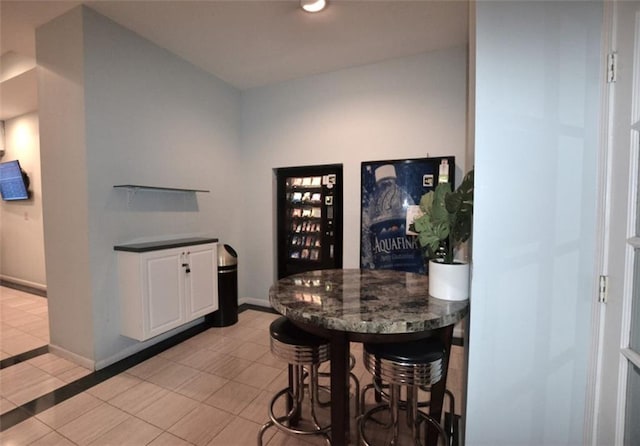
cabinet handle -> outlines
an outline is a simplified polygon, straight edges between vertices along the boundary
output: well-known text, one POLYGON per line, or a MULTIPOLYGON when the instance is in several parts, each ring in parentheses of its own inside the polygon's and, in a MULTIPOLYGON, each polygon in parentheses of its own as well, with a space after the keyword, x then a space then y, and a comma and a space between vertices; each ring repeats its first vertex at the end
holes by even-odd
MULTIPOLYGON (((185 269, 185 273, 190 273, 190 266, 188 262, 185 262, 185 263, 182 263, 182 267, 186 268, 185 269)), ((182 261, 188 260, 186 257, 190 256, 190 252, 183 252, 181 257, 185 257, 186 258, 182 261)))

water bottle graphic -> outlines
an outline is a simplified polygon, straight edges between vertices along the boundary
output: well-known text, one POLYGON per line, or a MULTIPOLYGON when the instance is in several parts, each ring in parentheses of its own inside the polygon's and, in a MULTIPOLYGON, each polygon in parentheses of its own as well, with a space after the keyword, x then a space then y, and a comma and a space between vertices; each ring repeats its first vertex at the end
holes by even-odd
POLYGON ((415 204, 410 194, 398 185, 396 171, 393 165, 387 164, 379 167, 375 170, 375 190, 369 207, 370 239, 373 264, 375 269, 392 269, 413 272, 424 272, 424 264, 416 237, 406 235, 406 208, 415 204))

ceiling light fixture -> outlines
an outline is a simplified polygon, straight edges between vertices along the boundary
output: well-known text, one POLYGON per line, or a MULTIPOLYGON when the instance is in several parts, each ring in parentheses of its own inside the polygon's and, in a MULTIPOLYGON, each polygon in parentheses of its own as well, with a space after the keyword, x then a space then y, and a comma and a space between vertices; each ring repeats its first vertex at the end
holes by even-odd
POLYGON ((326 0, 301 0, 301 6, 304 11, 312 13, 315 12, 319 12, 323 10, 326 6, 326 0))

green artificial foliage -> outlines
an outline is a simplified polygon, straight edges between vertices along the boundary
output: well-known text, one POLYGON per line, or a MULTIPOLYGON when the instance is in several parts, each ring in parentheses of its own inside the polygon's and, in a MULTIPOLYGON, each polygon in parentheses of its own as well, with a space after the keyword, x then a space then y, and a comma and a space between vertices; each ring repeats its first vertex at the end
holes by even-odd
POLYGON ((452 191, 450 183, 440 183, 434 191, 430 191, 421 197, 420 206, 423 215, 415 219, 411 227, 418 235, 419 244, 423 248, 425 257, 429 259, 442 258, 444 263, 450 264, 454 263, 454 250, 470 238, 472 227, 474 180, 474 171, 472 170, 467 173, 457 190, 452 191))

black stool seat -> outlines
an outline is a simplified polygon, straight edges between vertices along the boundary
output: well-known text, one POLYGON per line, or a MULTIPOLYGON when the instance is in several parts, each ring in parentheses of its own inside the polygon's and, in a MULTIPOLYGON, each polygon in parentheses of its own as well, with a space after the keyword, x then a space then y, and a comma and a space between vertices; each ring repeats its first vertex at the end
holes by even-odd
POLYGON ((294 324, 285 317, 280 317, 272 322, 270 325, 270 334, 272 338, 282 343, 294 346, 304 346, 317 347, 328 343, 327 340, 303 330, 294 325, 294 324))
POLYGON ((395 384, 415 386, 429 386, 441 380, 445 359, 445 351, 444 344, 439 339, 433 338, 422 339, 405 343, 372 344, 364 343, 363 359, 365 367, 378 379, 395 384))
POLYGON ((364 345, 365 350, 370 354, 376 356, 377 358, 400 363, 412 364, 423 363, 431 363, 443 359, 445 354, 445 347, 441 340, 433 338, 420 340, 404 343, 372 344, 368 343, 364 345))
POLYGON ((285 317, 280 317, 272 322, 270 326, 270 340, 271 352, 276 356, 292 365, 318 365, 329 360, 330 348, 329 341, 313 334, 305 331, 297 327, 285 317))
MULTIPOLYGON (((374 344, 370 343, 364 343, 363 360, 366 369, 373 375, 374 381, 378 383, 387 382, 389 389, 388 401, 372 408, 362 415, 359 421, 359 431, 362 442, 365 446, 372 446, 366 435, 366 424, 377 413, 383 411, 390 411, 391 420, 388 426, 392 429, 392 439, 391 444, 397 444, 399 436, 399 409, 405 409, 407 416, 407 424, 411 429, 411 436, 415 445, 421 445, 419 427, 422 422, 427 422, 445 442, 448 442, 447 434, 437 420, 419 410, 418 397, 418 389, 438 383, 442 378, 446 360, 446 351, 442 341, 434 337, 403 343, 374 344), (406 402, 401 400, 401 387, 406 387, 406 402)), ((361 407, 364 408, 366 391, 372 388, 381 389, 373 383, 365 387, 362 393, 361 407)))

